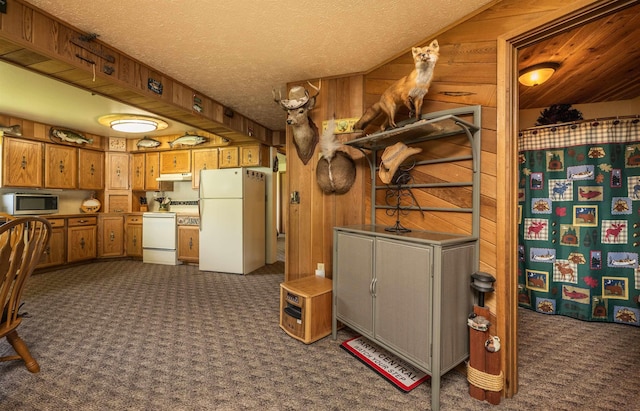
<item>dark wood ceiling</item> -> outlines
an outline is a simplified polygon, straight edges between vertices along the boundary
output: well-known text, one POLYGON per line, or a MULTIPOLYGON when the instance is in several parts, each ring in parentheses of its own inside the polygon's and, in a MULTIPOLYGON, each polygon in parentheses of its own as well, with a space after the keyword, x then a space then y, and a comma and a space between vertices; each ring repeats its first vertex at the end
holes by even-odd
POLYGON ((541 63, 548 62, 560 63, 560 67, 550 80, 541 85, 530 87, 519 85, 519 109, 543 108, 555 104, 581 104, 634 99, 640 95, 640 4, 597 20, 587 25, 581 26, 520 50, 518 58, 518 70, 541 63))

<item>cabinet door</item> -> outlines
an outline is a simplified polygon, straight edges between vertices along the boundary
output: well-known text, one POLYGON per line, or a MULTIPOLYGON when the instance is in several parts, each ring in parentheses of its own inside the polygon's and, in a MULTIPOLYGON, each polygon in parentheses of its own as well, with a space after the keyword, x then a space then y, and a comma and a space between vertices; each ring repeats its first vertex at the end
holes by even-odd
POLYGON ((131 189, 134 191, 143 191, 145 188, 145 153, 136 153, 131 156, 131 189))
POLYGON ((78 149, 78 156, 79 169, 78 182, 78 189, 95 190, 102 190, 104 187, 104 152, 82 149, 78 149))
POLYGON ((374 286, 373 265, 374 238, 339 232, 337 236, 336 261, 336 270, 333 274, 334 287, 336 302, 336 315, 344 322, 357 328, 359 332, 371 338, 373 334, 373 302, 372 291, 374 286))
POLYGON ((77 186, 77 149, 73 147, 49 144, 45 144, 45 188, 75 189, 77 186))
POLYGON ((40 261, 37 267, 38 268, 60 265, 65 264, 65 234, 64 221, 61 227, 56 227, 52 228, 49 244, 44 251, 40 261))
POLYGON ((125 231, 126 237, 125 251, 127 256, 138 257, 142 257, 142 216, 127 216, 127 222, 125 231))
POLYGON ((68 262, 72 262, 86 260, 95 258, 97 254, 96 243, 97 228, 94 224, 93 226, 72 226, 68 227, 68 254, 67 258, 68 262))
POLYGON ((160 166, 159 153, 146 153, 145 158, 145 191, 159 191, 159 182, 155 179, 159 177, 159 170, 160 166))
POLYGON ((431 296, 432 280, 431 271, 433 255, 432 247, 417 245, 386 239, 377 239, 375 253, 375 338, 388 345, 399 353, 415 360, 426 367, 431 368, 430 347, 431 337, 430 333, 432 317, 431 296))
POLYGON ((185 173, 191 172, 191 155, 190 150, 181 150, 177 151, 168 151, 160 153, 160 174, 185 173))
POLYGON ((2 178, 2 185, 8 187, 12 186, 17 187, 43 187, 43 143, 5 137, 1 140, 4 146, 3 153, 2 178))
POLYGON ((122 256, 124 251, 124 220, 123 216, 101 216, 99 229, 100 235, 99 257, 109 257, 122 256))
POLYGON ((239 166, 238 151, 238 146, 234 147, 224 147, 219 149, 219 168, 231 168, 239 166))
POLYGON ((240 146, 240 166, 245 167, 268 166, 268 156, 266 146, 258 145, 253 145, 249 146, 240 146))
POLYGON ((199 227, 195 226, 178 226, 178 259, 187 262, 199 262, 199 227))
POLYGON ((107 155, 107 189, 114 190, 129 190, 129 153, 108 152, 107 155))
POLYGON ((192 150, 192 188, 196 189, 199 188, 200 171, 210 169, 218 169, 218 149, 213 148, 211 149, 192 150))

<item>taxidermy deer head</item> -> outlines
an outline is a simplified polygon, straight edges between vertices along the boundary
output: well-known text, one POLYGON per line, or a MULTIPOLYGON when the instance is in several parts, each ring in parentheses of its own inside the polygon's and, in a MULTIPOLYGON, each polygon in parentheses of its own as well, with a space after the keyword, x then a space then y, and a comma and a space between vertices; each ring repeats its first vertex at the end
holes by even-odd
POLYGON ((308 82, 308 84, 317 92, 311 97, 308 92, 303 86, 294 86, 289 92, 289 99, 282 99, 280 91, 277 98, 275 90, 272 91, 274 100, 277 103, 287 112, 287 124, 292 127, 293 136, 293 140, 299 157, 306 166, 313 154, 319 138, 318 128, 313 122, 309 115, 309 111, 315 106, 316 98, 320 92, 321 84, 317 87, 308 82))

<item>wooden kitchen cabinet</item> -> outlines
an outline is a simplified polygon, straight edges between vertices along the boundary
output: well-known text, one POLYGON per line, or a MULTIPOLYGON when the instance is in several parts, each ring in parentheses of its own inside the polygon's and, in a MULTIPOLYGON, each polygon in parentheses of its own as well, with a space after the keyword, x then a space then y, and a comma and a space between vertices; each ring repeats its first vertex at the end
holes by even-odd
POLYGON ((126 216, 125 233, 125 254, 130 257, 142 257, 142 216, 136 215, 126 216))
POLYGON ((120 257, 124 255, 124 216, 120 215, 114 215, 104 214, 99 216, 98 236, 99 240, 98 255, 100 257, 120 257))
POLYGON ((129 154, 120 152, 108 152, 106 155, 106 188, 109 190, 129 190, 129 154))
POLYGON ((2 186, 9 187, 32 187, 36 188, 43 187, 43 143, 6 137, 1 138, 3 148, 2 157, 2 186))
POLYGON ((67 260, 69 263, 79 261, 87 260, 96 258, 97 254, 97 246, 96 242, 97 232, 97 217, 94 216, 90 217, 85 217, 69 218, 67 222, 68 226, 67 231, 67 260))
POLYGON ((104 153, 98 151, 83 149, 78 149, 78 156, 79 173, 78 178, 78 188, 88 190, 100 190, 104 189, 104 153))
POLYGON ((160 163, 160 159, 158 151, 153 153, 145 153, 145 180, 144 187, 145 191, 158 191, 160 186, 158 181, 155 179, 159 177, 160 163))
POLYGON ((269 151, 268 147, 260 144, 258 145, 249 145, 240 147, 240 167, 258 167, 260 166, 265 167, 269 167, 269 151))
POLYGON ((160 152, 160 174, 188 173, 191 172, 191 154, 190 150, 177 150, 173 151, 160 152))
POLYGON ((200 171, 210 169, 218 169, 218 148, 212 148, 210 149, 192 150, 192 188, 196 189, 199 188, 200 171))
POLYGON ((37 268, 41 268, 60 265, 64 264, 66 260, 66 228, 65 219, 61 218, 48 218, 48 221, 51 223, 52 229, 50 237, 50 241, 44 251, 37 268))
POLYGON ((131 155, 131 189, 134 191, 144 191, 145 187, 145 153, 136 153, 131 155))
POLYGON ((107 213, 119 213, 130 212, 132 195, 130 192, 117 191, 113 192, 107 191, 105 194, 105 204, 104 211, 107 213))
POLYGON ((45 188, 68 189, 73 189, 77 188, 77 175, 78 171, 77 164, 77 148, 61 145, 45 144, 45 188))
POLYGON ((239 166, 239 151, 237 146, 233 146, 229 147, 225 147, 219 148, 219 168, 231 168, 239 166))
POLYGON ((199 226, 178 226, 178 260, 185 262, 192 262, 197 263, 199 260, 199 226))

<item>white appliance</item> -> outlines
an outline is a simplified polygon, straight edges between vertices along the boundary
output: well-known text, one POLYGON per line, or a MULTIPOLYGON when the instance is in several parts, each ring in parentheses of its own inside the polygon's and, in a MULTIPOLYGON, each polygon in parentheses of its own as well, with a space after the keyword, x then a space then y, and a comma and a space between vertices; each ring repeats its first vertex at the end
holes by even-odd
POLYGON ((58 206, 59 198, 57 195, 47 194, 23 193, 6 193, 2 195, 2 211, 12 215, 30 215, 51 214, 58 213, 58 206))
POLYGON ((255 170, 243 168, 202 170, 200 175, 199 198, 200 227, 199 250, 199 269, 203 271, 212 271, 239 274, 246 274, 265 265, 266 255, 265 217, 266 211, 265 182, 265 174, 255 170))
POLYGON ((168 265, 178 265, 177 252, 177 224, 175 212, 144 212, 143 217, 143 262, 168 265))

